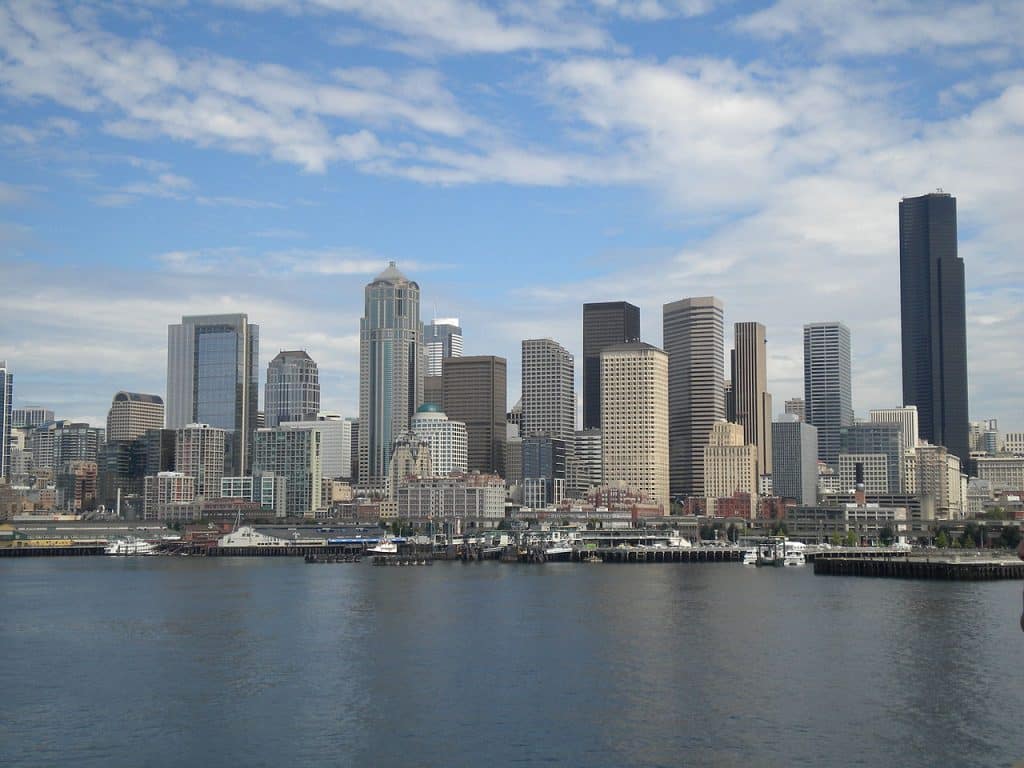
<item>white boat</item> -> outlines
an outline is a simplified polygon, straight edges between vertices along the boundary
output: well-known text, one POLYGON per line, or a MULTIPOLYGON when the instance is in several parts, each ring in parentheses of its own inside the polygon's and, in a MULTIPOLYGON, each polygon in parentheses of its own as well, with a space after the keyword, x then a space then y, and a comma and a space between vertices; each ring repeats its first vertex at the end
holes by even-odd
POLYGON ((794 566, 802 566, 806 564, 806 559, 803 552, 788 552, 784 557, 781 564, 786 567, 794 566))
POLYGON ((756 566, 758 561, 758 553, 756 549, 749 549, 745 551, 742 562, 743 565, 749 565, 756 566))
POLYGON ((398 547, 391 537, 384 533, 379 539, 376 545, 367 549, 367 552, 373 554, 397 554, 398 550, 398 547))
POLYGON ((267 535, 259 532, 251 526, 241 526, 218 539, 218 548, 225 549, 254 547, 267 548, 287 547, 295 542, 267 535))
POLYGON ((105 555, 118 556, 135 556, 152 555, 157 553, 156 546, 150 542, 132 537, 116 539, 108 543, 104 549, 105 555))

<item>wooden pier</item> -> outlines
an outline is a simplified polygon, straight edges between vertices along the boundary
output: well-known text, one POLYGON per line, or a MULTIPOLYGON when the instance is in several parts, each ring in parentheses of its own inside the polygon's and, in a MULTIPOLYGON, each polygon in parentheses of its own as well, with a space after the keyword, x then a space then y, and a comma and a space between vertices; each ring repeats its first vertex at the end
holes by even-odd
POLYGON ((96 544, 87 544, 64 546, 32 546, 0 547, 0 557, 52 557, 95 556, 104 554, 105 544, 100 543, 96 544))
POLYGON ((817 557, 813 563, 815 575, 828 575, 940 580, 962 580, 967 581, 1017 579, 1024 579, 1024 562, 1014 558, 944 557, 940 558, 908 556, 901 557, 873 558, 817 557))

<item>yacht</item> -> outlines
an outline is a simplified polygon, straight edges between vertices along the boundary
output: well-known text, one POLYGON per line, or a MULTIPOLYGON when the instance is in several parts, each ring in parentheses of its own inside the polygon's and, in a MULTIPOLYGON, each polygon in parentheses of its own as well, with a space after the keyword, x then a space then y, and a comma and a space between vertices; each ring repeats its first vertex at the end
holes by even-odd
POLYGON ((105 555, 120 556, 137 556, 157 554, 156 546, 150 542, 132 537, 117 539, 109 541, 104 550, 105 555))
POLYGON ((806 564, 806 559, 803 552, 798 551, 796 552, 787 552, 782 560, 782 565, 787 567, 792 566, 802 566, 806 564))

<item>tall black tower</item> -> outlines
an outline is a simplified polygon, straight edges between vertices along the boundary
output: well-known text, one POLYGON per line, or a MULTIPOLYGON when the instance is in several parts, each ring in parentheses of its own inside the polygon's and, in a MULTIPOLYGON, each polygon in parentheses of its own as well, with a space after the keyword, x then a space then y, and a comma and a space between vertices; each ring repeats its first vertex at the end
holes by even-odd
POLYGON ((964 263, 957 253, 956 199, 942 191, 917 197, 904 198, 899 205, 903 405, 917 405, 920 423, 920 436, 931 443, 944 446, 965 464, 969 458, 969 431, 964 263))
POLYGON ((601 428, 601 408, 600 356, 601 350, 611 345, 640 340, 640 311, 638 307, 627 302, 610 302, 584 303, 583 310, 583 429, 601 428))

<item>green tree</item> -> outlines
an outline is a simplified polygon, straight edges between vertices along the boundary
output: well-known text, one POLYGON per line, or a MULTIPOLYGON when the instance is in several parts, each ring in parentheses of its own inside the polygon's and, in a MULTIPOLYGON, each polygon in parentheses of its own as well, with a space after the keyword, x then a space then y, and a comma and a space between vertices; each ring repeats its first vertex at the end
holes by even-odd
POLYGON ((739 529, 734 523, 730 523, 727 530, 727 536, 728 540, 732 543, 737 543, 739 536, 739 529))
POLYGON ((853 530, 849 530, 846 534, 844 543, 848 547, 853 547, 857 546, 858 542, 858 538, 856 534, 853 530))
POLYGON ((935 541, 935 545, 939 548, 946 548, 949 546, 950 542, 945 530, 940 529, 936 537, 935 541))
POLYGON ((879 532, 879 539, 883 546, 889 546, 893 543, 894 537, 894 532, 892 527, 886 524, 879 532))
POLYGON ((832 546, 838 546, 842 545, 843 538, 838 532, 833 534, 830 538, 830 542, 832 546))
POLYGON ((1004 526, 1001 531, 1000 536, 1001 541, 1006 548, 1014 549, 1018 547, 1022 538, 1021 531, 1019 526, 1004 526))

